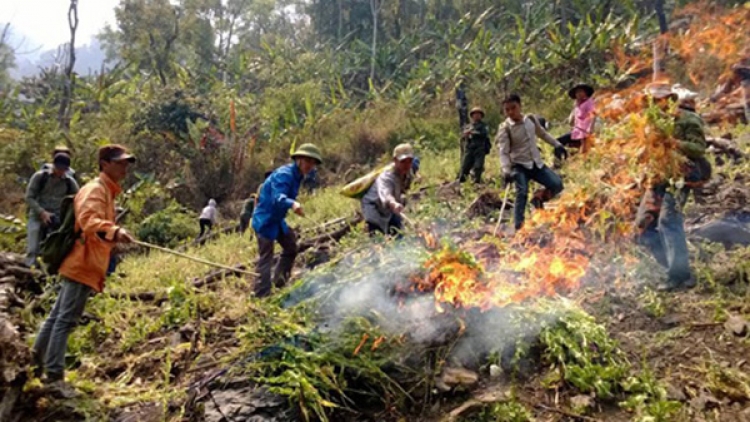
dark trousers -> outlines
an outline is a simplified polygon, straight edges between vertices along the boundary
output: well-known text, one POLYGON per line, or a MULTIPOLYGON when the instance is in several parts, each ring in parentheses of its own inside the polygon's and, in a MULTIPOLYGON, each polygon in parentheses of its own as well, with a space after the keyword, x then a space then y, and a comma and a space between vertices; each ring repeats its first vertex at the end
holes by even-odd
POLYGON ((61 287, 54 305, 48 317, 43 324, 33 346, 34 357, 37 365, 44 367, 49 379, 53 380, 62 379, 65 363, 65 357, 69 335, 76 326, 82 315, 92 289, 86 285, 61 277, 61 287))
POLYGON ((640 232, 636 241, 647 248, 652 254, 659 264, 666 268, 669 279, 676 283, 681 283, 691 278, 691 274, 686 237, 684 230, 684 219, 681 209, 689 194, 689 189, 681 189, 676 196, 667 191, 666 185, 660 185, 646 192, 641 200, 636 219, 636 224, 640 232))
POLYGON ((387 230, 387 234, 380 225, 375 223, 367 222, 367 228, 368 234, 372 237, 378 232, 384 235, 393 236, 400 239, 402 236, 403 227, 403 223, 402 218, 398 215, 394 213, 389 220, 387 230))
POLYGON ((583 144, 583 140, 579 139, 575 140, 571 138, 571 133, 568 133, 558 138, 557 139, 561 144, 567 148, 576 148, 580 149, 581 148, 583 144))
POLYGON ((251 217, 240 217, 239 228, 239 233, 244 234, 248 228, 251 220, 251 217))
POLYGON ((274 250, 274 243, 277 242, 282 246, 282 253, 273 274, 274 285, 281 287, 288 281, 298 252, 298 248, 296 236, 291 228, 287 234, 281 233, 275 241, 264 237, 258 234, 257 237, 259 256, 256 267, 256 272, 260 274, 260 278, 256 284, 255 289, 255 295, 258 297, 264 297, 269 295, 271 291, 271 283, 272 279, 271 268, 273 264, 274 250))
POLYGON ((528 200, 529 183, 532 179, 545 187, 535 192, 534 197, 538 206, 558 195, 563 189, 563 182, 559 176, 546 166, 540 167, 535 165, 530 169, 520 165, 514 165, 513 168, 516 187, 516 194, 514 208, 514 219, 516 231, 523 226, 525 219, 525 211, 528 200))
POLYGON ((210 232, 212 228, 213 224, 210 219, 199 219, 200 231, 199 238, 202 238, 206 232, 210 232))
POLYGON ((481 183, 481 177, 484 171, 485 159, 485 143, 473 142, 468 144, 464 153, 459 175, 459 181, 463 183, 473 170, 474 178, 475 183, 481 183))

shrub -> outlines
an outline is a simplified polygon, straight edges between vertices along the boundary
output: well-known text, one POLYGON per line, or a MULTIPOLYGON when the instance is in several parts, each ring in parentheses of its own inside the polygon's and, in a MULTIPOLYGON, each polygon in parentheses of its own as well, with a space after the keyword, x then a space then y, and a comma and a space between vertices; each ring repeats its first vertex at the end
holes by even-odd
POLYGON ((137 232, 140 239, 147 242, 167 247, 175 247, 182 241, 194 237, 198 234, 198 229, 195 217, 179 207, 176 203, 172 202, 166 209, 155 213, 145 219, 140 225, 137 232))

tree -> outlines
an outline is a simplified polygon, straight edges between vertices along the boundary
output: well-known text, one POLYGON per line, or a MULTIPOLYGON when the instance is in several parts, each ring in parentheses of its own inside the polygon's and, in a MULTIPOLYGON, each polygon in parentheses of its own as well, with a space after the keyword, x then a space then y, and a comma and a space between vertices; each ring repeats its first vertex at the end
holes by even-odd
POLYGON ((9 70, 15 66, 15 50, 9 45, 10 29, 10 23, 6 23, 0 35, 0 89, 3 89, 10 81, 9 70))
POLYGON ((180 7, 172 4, 169 0, 121 0, 119 5, 115 9, 117 28, 106 27, 100 38, 105 48, 109 60, 122 60, 126 62, 135 64, 142 70, 156 74, 162 85, 166 85, 168 81, 174 74, 174 66, 177 62, 176 53, 181 24, 182 12, 180 7))
POLYGON ((58 117, 59 127, 66 132, 70 129, 70 106, 74 90, 75 80, 73 73, 76 57, 75 47, 76 33, 79 24, 77 4, 77 0, 71 0, 70 3, 67 16, 70 32, 70 41, 68 48, 67 62, 65 68, 62 98, 58 113, 58 117))

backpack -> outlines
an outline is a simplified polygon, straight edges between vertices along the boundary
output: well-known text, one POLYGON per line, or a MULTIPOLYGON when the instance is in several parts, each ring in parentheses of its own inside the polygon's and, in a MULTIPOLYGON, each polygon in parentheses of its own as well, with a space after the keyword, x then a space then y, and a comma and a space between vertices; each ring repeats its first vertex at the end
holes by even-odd
MULTIPOLYGON (((75 230, 76 220, 74 206, 74 202, 76 195, 68 195, 61 200, 60 217, 61 222, 59 228, 48 235, 42 242, 40 246, 40 256, 42 261, 45 265, 47 272, 51 275, 57 274, 60 267, 67 256, 72 250, 75 243, 81 235, 81 230, 75 230)), ((98 178, 94 181, 104 186, 101 180, 98 178)))
POLYGON ((56 275, 65 258, 71 251, 77 239, 80 237, 81 231, 75 229, 74 195, 67 195, 61 202, 61 211, 60 213, 61 223, 58 229, 49 234, 42 242, 40 246, 40 255, 48 273, 52 275, 56 275))
MULTIPOLYGON (((39 192, 41 193, 48 182, 51 176, 51 170, 47 170, 42 173, 42 178, 39 184, 39 192)), ((73 181, 72 177, 67 174, 64 177, 67 187, 67 193, 70 194, 73 189, 73 184, 72 186, 73 181)))

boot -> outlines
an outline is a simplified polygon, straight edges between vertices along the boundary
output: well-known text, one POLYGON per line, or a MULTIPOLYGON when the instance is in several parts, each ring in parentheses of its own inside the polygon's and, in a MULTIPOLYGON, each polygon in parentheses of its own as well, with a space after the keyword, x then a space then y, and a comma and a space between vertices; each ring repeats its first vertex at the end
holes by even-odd
POLYGON ((65 381, 62 375, 58 375, 48 374, 47 378, 44 382, 44 389, 47 394, 55 398, 62 399, 73 399, 79 397, 80 393, 75 388, 65 381))

